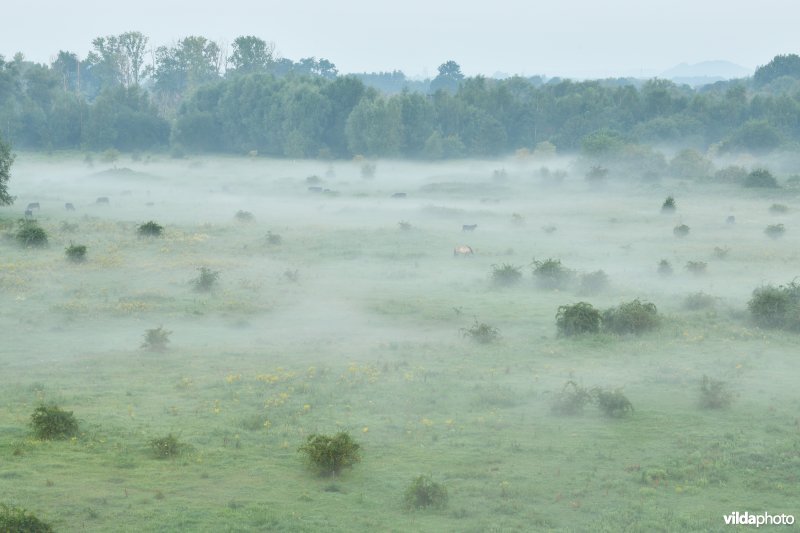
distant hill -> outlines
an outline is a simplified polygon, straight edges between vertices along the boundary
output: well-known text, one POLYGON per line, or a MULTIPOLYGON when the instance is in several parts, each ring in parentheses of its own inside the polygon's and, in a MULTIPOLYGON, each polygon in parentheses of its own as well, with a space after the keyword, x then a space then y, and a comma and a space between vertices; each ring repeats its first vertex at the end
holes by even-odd
POLYGON ((695 87, 730 79, 747 77, 753 74, 752 70, 731 62, 722 60, 717 60, 713 61, 706 61, 694 64, 682 63, 661 73, 659 77, 671 80, 680 84, 687 84, 695 87))

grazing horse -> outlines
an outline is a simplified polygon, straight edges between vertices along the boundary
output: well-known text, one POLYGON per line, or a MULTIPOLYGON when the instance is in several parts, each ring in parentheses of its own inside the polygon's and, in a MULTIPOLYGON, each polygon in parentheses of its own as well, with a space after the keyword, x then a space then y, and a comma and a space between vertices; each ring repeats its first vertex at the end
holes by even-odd
POLYGON ((29 203, 27 207, 27 210, 38 209, 40 209, 40 204, 37 202, 32 202, 34 203, 29 203))
POLYGON ((32 219, 33 217, 33 213, 31 209, 27 209, 26 211, 25 209, 24 215, 26 219, 32 219))
POLYGON ((474 255, 474 250, 470 246, 464 245, 456 246, 453 253, 454 257, 457 256, 465 256, 474 255))
POLYGON ((71 203, 65 203, 65 209, 68 211, 75 211, 75 208, 73 204, 71 203))
POLYGON ((404 192, 396 192, 391 195, 392 198, 406 198, 407 196, 408 195, 404 192))
POLYGON ((465 224, 466 225, 462 225, 462 231, 466 232, 470 232, 474 231, 477 227, 477 224, 473 224, 469 225, 465 224))
POLYGON ((110 203, 108 197, 98 197, 96 201, 96 204, 104 204, 108 205, 110 203))

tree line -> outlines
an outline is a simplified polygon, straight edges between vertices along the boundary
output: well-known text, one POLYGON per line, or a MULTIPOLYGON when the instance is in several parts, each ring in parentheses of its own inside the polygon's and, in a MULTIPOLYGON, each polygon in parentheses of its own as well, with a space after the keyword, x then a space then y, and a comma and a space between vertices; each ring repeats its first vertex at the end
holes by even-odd
POLYGON ((722 82, 696 89, 661 79, 641 80, 619 79, 580 81, 516 77, 500 80, 480 76, 465 77, 454 60, 443 63, 434 79, 416 83, 406 79, 402 72, 342 75, 328 59, 306 58, 294 61, 276 56, 273 44, 251 35, 234 39, 229 51, 201 36, 186 37, 171 45, 152 48, 140 32, 95 38, 85 59, 62 50, 49 65, 29 62, 20 53, 10 60, 0 57, 0 135, 20 150, 175 150, 180 152, 253 153, 281 157, 399 157, 437 159, 473 156, 489 157, 540 146, 598 154, 619 152, 624 147, 665 143, 702 149, 737 150, 759 153, 800 147, 800 56, 779 55, 748 78, 722 82))

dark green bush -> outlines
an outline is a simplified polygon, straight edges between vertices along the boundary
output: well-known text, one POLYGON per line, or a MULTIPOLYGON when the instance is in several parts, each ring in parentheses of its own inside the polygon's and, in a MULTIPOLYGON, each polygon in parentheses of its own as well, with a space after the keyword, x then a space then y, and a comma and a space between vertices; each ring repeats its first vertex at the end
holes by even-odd
POLYGON ((252 212, 240 210, 235 214, 235 219, 240 222, 245 223, 250 223, 255 221, 255 217, 252 212))
POLYGON ((520 282, 522 277, 522 273, 521 268, 510 264, 503 263, 502 265, 492 265, 492 272, 491 276, 494 284, 500 286, 509 286, 514 285, 520 282))
POLYGON ((87 247, 84 245, 77 245, 70 243, 70 245, 65 249, 65 253, 68 260, 75 263, 82 263, 86 261, 86 257, 87 247))
POLYGON ((743 185, 750 188, 778 188, 778 183, 775 177, 766 169, 755 169, 750 172, 744 180, 743 185))
POLYGON ((573 276, 573 272, 562 265, 560 260, 549 258, 543 261, 534 260, 532 264, 533 266, 533 274, 538 286, 547 289, 552 289, 563 288, 569 283, 573 276))
POLYGON ((668 196, 662 205, 661 209, 662 213, 673 213, 676 209, 676 202, 672 196, 668 196))
POLYGON ((282 239, 281 235, 271 232, 273 231, 268 231, 265 237, 267 244, 272 245, 279 245, 282 243, 282 239))
POLYGON ((716 305, 716 298, 701 291, 688 295, 684 300, 683 307, 688 310, 694 310, 713 309, 716 305))
POLYGON ((141 347, 146 350, 158 352, 166 350, 167 345, 170 341, 168 336, 173 332, 166 330, 161 326, 157 328, 145 330, 144 341, 141 347))
POLYGON ((41 440, 62 440, 78 435, 78 423, 71 411, 65 411, 54 405, 47 406, 43 405, 36 408, 31 417, 31 425, 37 438, 41 440))
POLYGON ((619 334, 626 334, 628 333, 639 334, 655 328, 659 322, 659 318, 656 306, 652 303, 639 301, 639 298, 629 302, 620 304, 619 306, 606 310, 602 316, 602 321, 604 329, 611 332, 619 334))
POLYGON ((683 237, 687 236, 690 232, 690 227, 684 224, 682 224, 677 226, 673 229, 674 236, 679 237, 683 237))
POLYGON ((785 228, 783 224, 776 224, 772 225, 769 225, 765 228, 764 233, 771 238, 776 239, 782 236, 785 232, 785 228))
POLYGON ((498 329, 485 323, 479 323, 477 319, 475 319, 474 324, 469 328, 462 328, 461 330, 463 337, 468 337, 477 342, 483 344, 488 344, 497 341, 500 336, 498 329))
POLYGON ((588 333, 597 333, 600 331, 601 319, 601 314, 590 303, 584 302, 579 302, 575 304, 560 306, 557 311, 556 320, 557 329, 559 335, 570 336, 588 333))
POLYGON ((787 285, 778 287, 766 286, 755 289, 748 304, 748 308, 755 323, 762 327, 787 329, 792 330, 800 330, 800 286, 794 281, 787 285))
POLYGON ((309 465, 316 469, 322 475, 334 475, 340 472, 344 467, 350 467, 361 460, 360 455, 360 445, 353 440, 348 432, 340 432, 332 436, 319 434, 308 435, 306 443, 299 448, 299 452, 305 455, 309 465))
POLYGON ((412 225, 407 221, 399 221, 398 224, 400 230, 403 231, 409 231, 412 229, 412 225))
POLYGON ((691 273, 696 275, 705 274, 707 267, 707 263, 702 261, 688 261, 684 267, 691 273))
POLYGON ((164 227, 151 220, 138 226, 137 232, 140 237, 157 237, 162 235, 164 227))
POLYGON ((0 504, 0 533, 50 533, 54 531, 52 527, 24 509, 16 507, 10 507, 4 504, 0 504))
POLYGON ((725 382, 712 379, 704 375, 701 385, 700 392, 700 406, 705 409, 719 409, 729 407, 733 399, 733 394, 728 388, 725 382))
POLYGON ((555 414, 560 415, 576 415, 582 413, 586 405, 592 401, 592 393, 585 388, 570 380, 564 386, 560 392, 555 396, 550 410, 555 414))
POLYGON ((421 475, 413 480, 404 493, 404 501, 406 509, 418 509, 431 508, 442 509, 447 505, 448 495, 445 486, 432 480, 429 476, 421 475))
POLYGON ((632 404, 624 394, 621 389, 608 390, 600 388, 593 389, 593 395, 598 407, 608 416, 619 418, 634 411, 632 404))
POLYGON ((779 204, 775 203, 770 206, 769 211, 770 213, 775 214, 783 214, 787 213, 789 209, 788 208, 787 206, 783 204, 779 204))
POLYGON ((664 276, 668 276, 673 274, 673 269, 671 265, 668 260, 662 259, 659 263, 657 271, 660 275, 664 276))
POLYGON ((721 259, 723 259, 727 257, 730 251, 730 248, 726 247, 715 247, 713 252, 715 257, 721 259))
POLYGON ((579 293, 585 295, 593 295, 598 293, 607 288, 609 283, 607 274, 602 269, 594 272, 588 273, 581 275, 580 280, 579 293))
POLYGON ((164 437, 152 439, 149 442, 151 450, 155 458, 162 459, 171 458, 179 456, 187 449, 187 445, 180 442, 177 437, 170 433, 164 437))
POLYGON ((219 271, 214 271, 207 267, 198 267, 199 276, 192 281, 195 290, 199 292, 209 292, 218 280, 220 273, 219 271))
POLYGON ((39 248, 46 247, 48 243, 48 236, 45 230, 39 226, 37 222, 33 220, 21 220, 19 229, 16 234, 15 237, 18 243, 25 247, 37 247, 39 248))

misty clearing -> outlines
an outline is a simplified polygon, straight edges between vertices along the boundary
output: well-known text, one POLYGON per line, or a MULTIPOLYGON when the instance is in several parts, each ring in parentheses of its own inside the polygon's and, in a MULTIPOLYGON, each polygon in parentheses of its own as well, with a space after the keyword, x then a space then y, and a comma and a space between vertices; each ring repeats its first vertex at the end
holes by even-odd
POLYGON ((792 512, 798 479, 797 340, 800 288, 794 285, 800 241, 800 206, 792 156, 762 160, 715 159, 706 177, 644 177, 607 160, 602 172, 583 159, 521 153, 505 160, 417 163, 382 160, 325 161, 199 156, 178 159, 156 154, 104 163, 72 156, 19 153, 13 170, 14 205, 0 208, 0 319, 3 386, 0 390, 0 492, 6 505, 27 509, 60 531, 158 530, 359 531, 718 530, 723 516, 738 508, 792 512), (769 167, 778 187, 746 187, 747 171, 769 167), (724 179, 731 166, 745 169, 740 181, 724 179))

